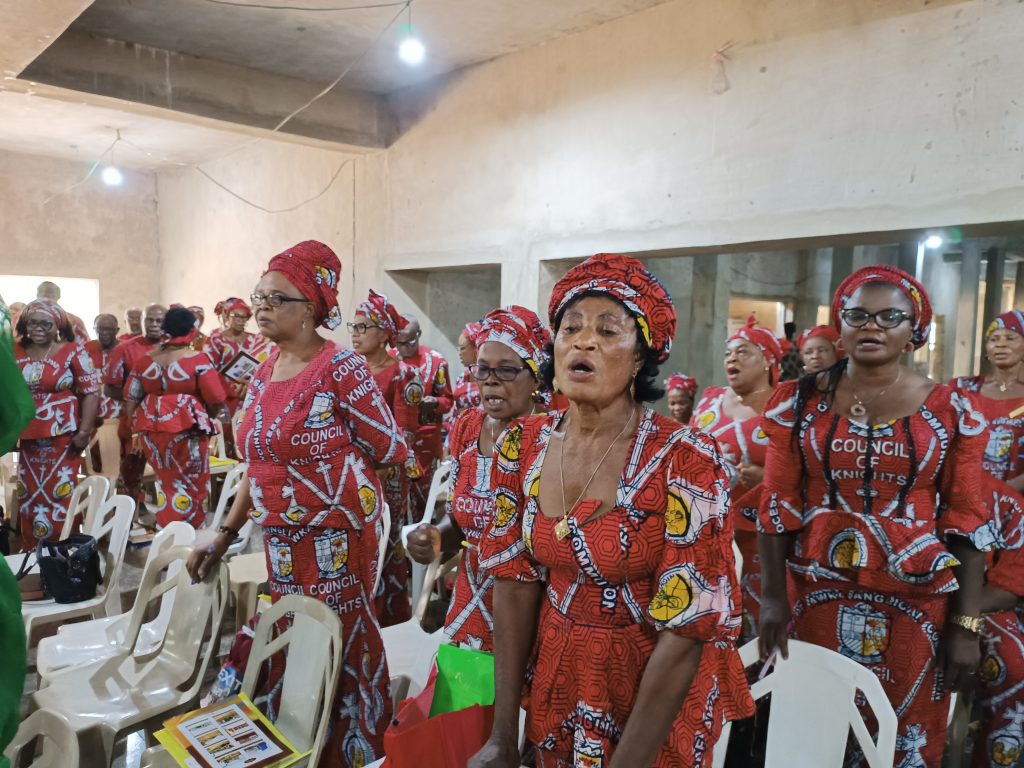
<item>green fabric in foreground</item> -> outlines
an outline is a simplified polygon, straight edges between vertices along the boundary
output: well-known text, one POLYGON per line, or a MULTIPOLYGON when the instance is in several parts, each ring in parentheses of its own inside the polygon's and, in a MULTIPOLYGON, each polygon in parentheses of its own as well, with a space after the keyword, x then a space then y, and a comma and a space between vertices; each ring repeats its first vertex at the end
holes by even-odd
POLYGON ((34 401, 13 354, 13 338, 10 311, 0 296, 0 456, 11 450, 29 422, 35 415, 35 406, 34 401))
MULTIPOLYGON (((0 656, 4 661, 4 671, 0 678, 0 754, 12 740, 18 729, 21 697, 23 692, 27 658, 26 641, 21 614, 21 595, 16 579, 4 560, 0 557, 0 656)), ((8 768, 10 762, 0 755, 0 768, 8 768)))
POLYGON ((429 717, 461 710, 476 705, 488 706, 494 704, 494 660, 492 654, 443 644, 438 648, 437 661, 437 676, 435 682, 435 689, 429 717))

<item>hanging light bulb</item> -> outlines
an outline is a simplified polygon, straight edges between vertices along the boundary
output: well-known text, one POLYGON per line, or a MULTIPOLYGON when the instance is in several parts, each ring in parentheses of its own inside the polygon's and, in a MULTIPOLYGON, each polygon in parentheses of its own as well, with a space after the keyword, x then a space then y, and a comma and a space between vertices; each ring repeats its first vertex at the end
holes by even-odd
POLYGON ((108 165, 101 171, 101 178, 104 183, 109 186, 118 186, 122 184, 123 180, 123 175, 119 169, 113 165, 108 165))
POLYGON ((416 34, 412 24, 411 11, 411 1, 407 3, 408 15, 407 23, 400 27, 400 39, 398 47, 398 56, 405 63, 411 66, 418 66, 425 60, 426 52, 425 46, 416 34))
POLYGON ((934 250, 942 246, 944 241, 942 237, 936 233, 932 235, 928 236, 924 242, 926 248, 934 250))

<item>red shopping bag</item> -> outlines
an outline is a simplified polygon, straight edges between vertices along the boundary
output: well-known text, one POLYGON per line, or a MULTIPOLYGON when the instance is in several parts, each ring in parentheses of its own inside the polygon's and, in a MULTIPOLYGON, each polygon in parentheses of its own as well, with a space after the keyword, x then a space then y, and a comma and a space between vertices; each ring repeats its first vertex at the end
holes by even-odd
POLYGON ((494 716, 493 705, 484 706, 478 705, 429 717, 435 687, 436 669, 423 691, 417 697, 406 699, 398 705, 397 713, 384 734, 385 768, 465 768, 468 761, 486 742, 490 734, 494 716))

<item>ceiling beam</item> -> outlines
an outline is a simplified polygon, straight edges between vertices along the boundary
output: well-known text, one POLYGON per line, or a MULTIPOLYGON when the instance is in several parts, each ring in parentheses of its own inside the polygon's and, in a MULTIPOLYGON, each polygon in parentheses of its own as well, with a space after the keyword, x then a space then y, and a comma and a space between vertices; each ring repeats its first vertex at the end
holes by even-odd
MULTIPOLYGON (((69 32, 55 42, 21 74, 24 79, 74 90, 261 129, 270 129, 314 96, 325 86, 219 62, 144 46, 69 32)), ((392 119, 383 99, 371 93, 337 87, 288 122, 280 131, 335 143, 368 148, 386 147, 392 136, 392 119)))
POLYGON ((54 41, 60 36, 81 13, 92 4, 92 0, 0 0, 0 70, 5 78, 15 78, 54 41))

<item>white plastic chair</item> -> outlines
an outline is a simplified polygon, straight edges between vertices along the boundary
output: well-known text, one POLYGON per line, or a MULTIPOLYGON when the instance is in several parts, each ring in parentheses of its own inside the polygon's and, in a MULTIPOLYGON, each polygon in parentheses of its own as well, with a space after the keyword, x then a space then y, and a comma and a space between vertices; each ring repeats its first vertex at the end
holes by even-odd
MULTIPOLYGON (((294 765, 317 765, 324 746, 342 663, 342 627, 337 615, 332 609, 316 599, 299 595, 286 595, 262 613, 256 626, 241 691, 257 702, 256 687, 263 662, 287 647, 287 652, 280 699, 275 725, 298 751, 311 751, 308 756, 294 765), (292 613, 292 622, 286 631, 271 638, 275 622, 292 613)), ((155 768, 176 765, 162 746, 147 749, 142 758, 141 768, 155 768)))
POLYGON ((743 556, 737 544, 734 539, 732 547, 734 557, 737 580, 742 580, 744 561, 743 556))
POLYGON ((391 683, 391 695, 395 708, 402 699, 419 694, 427 684, 437 649, 446 640, 442 628, 428 635, 422 628, 416 618, 381 630, 391 683))
MULTIPOLYGON (((772 671, 750 687, 755 700, 771 694, 765 763, 766 768, 840 768, 843 764, 848 737, 851 730, 871 768, 892 768, 896 748, 897 717, 877 677, 869 669, 835 652, 819 646, 791 639, 788 644, 789 660, 777 657, 772 671), (858 691, 862 693, 878 723, 877 742, 873 742, 855 702, 858 691)), ((713 768, 724 766, 731 724, 726 722, 714 752, 713 768)), ((740 648, 741 660, 748 667, 758 662, 757 639, 740 648)))
POLYGON ((118 419, 113 419, 107 421, 97 429, 84 453, 83 460, 83 465, 86 475, 93 476, 97 475, 105 477, 112 483, 116 482, 120 472, 120 439, 118 435, 118 419), (102 467, 98 471, 94 466, 92 460, 92 449, 98 445, 102 467))
POLYGON ((22 614, 26 635, 31 647, 32 629, 39 625, 66 621, 71 618, 86 616, 96 619, 99 615, 112 616, 121 612, 121 599, 119 580, 130 528, 135 509, 135 500, 119 495, 104 502, 96 514, 94 522, 88 532, 97 539, 101 559, 102 583, 97 590, 96 596, 88 600, 75 603, 61 604, 50 599, 22 603, 22 614))
POLYGON ((75 733, 66 719, 60 714, 43 708, 33 713, 21 723, 14 738, 3 754, 10 760, 11 768, 66 768, 79 765, 79 750, 75 733))
MULTIPOLYGON (((432 524, 435 507, 440 494, 447 493, 451 478, 452 460, 448 459, 439 465, 433 477, 426 504, 420 522, 402 526, 402 540, 403 546, 408 547, 408 537, 411 531, 424 524, 432 524)), ((423 586, 427 567, 411 559, 411 599, 414 606, 419 601, 423 591, 423 586)), ((435 560, 440 565, 440 557, 435 560)))
POLYGON ((100 507, 110 496, 110 481, 104 476, 89 476, 78 481, 69 503, 67 515, 59 536, 60 541, 66 539, 72 532, 76 521, 81 520, 83 533, 90 533, 95 521, 96 513, 100 507))
MULTIPOLYGON (((245 474, 247 467, 243 462, 233 466, 226 474, 218 499, 214 514, 209 526, 211 530, 215 531, 222 525, 223 520, 243 482, 248 482, 245 474)), ((230 558, 244 551, 254 530, 255 524, 250 516, 240 528, 238 538, 229 545, 225 557, 230 558)))
POLYGON ((426 613, 435 586, 449 574, 457 569, 462 559, 462 552, 443 563, 437 558, 427 566, 421 591, 413 605, 413 618, 421 624, 426 613))
POLYGON ((219 643, 219 629, 227 601, 228 587, 228 566, 218 561, 203 582, 193 586, 184 564, 191 552, 189 547, 172 547, 155 558, 143 577, 140 594, 149 594, 154 601, 172 587, 178 591, 163 641, 157 649, 142 650, 139 644, 147 606, 140 601, 135 604, 124 642, 115 656, 52 673, 49 686, 32 693, 33 705, 62 713, 78 736, 81 756, 80 768, 108 768, 118 738, 130 731, 157 726, 169 716, 195 707, 204 677, 219 643), (159 577, 174 561, 179 564, 176 576, 157 583, 159 577))
POLYGON ((382 576, 382 572, 384 567, 387 547, 391 529, 391 517, 389 505, 385 502, 383 505, 382 518, 381 520, 383 529, 378 542, 378 556, 377 569, 372 590, 371 595, 376 595, 382 576))
MULTIPOLYGON (((129 611, 118 615, 62 625, 56 635, 40 640, 37 650, 36 665, 40 678, 40 687, 48 683, 51 675, 62 669, 85 664, 115 655, 124 644, 133 612, 129 611)), ((173 546, 193 547, 196 537, 196 530, 183 521, 174 521, 156 534, 147 554, 144 573, 152 567, 157 556, 173 546)), ((163 640, 172 611, 177 589, 170 589, 161 596, 158 610, 154 618, 141 626, 138 647, 142 653, 157 648, 163 640)), ((175 578, 181 563, 173 560, 167 568, 167 578, 175 578)), ((148 606, 152 595, 140 593, 136 597, 136 601, 148 606)), ((152 583, 143 576, 142 583, 152 583)))

